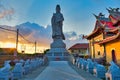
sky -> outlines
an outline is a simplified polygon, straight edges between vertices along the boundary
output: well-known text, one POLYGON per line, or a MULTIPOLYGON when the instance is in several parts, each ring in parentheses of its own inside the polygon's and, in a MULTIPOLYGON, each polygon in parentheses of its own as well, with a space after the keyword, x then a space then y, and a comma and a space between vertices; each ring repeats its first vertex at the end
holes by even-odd
MULTIPOLYGON (((0 5, 5 6, 3 7, 7 10, 12 10, 8 12, 11 12, 10 17, 4 17, 0 18, 0 25, 5 25, 14 26, 30 21, 28 22, 36 23, 42 26, 46 27, 47 25, 51 25, 51 18, 53 14, 54 12, 55 14, 55 8, 57 4, 60 4, 61 8, 61 11, 63 15, 65 20, 64 19, 63 26, 63 31, 66 32, 74 31, 75 32, 78 34, 90 34, 94 28, 95 22, 96 20, 94 16, 93 17, 93 13, 98 15, 101 11, 107 17, 108 17, 108 13, 106 9, 107 8, 111 7, 114 8, 119 7, 120 9, 120 0, 0 0, 0 5)), ((4 8, 0 8, 1 11, 4 8)))
MULTIPOLYGON (((43 48, 40 49, 42 50, 46 48, 50 48, 50 45, 52 42, 53 41, 51 35, 52 35, 51 24, 51 18, 53 14, 55 11, 56 5, 59 4, 61 8, 61 13, 63 14, 64 18, 63 27, 63 31, 66 38, 65 42, 67 47, 68 48, 75 44, 76 43, 85 43, 89 41, 85 40, 84 41, 81 37, 83 36, 81 34, 89 35, 93 30, 95 26, 96 19, 93 15, 93 13, 97 15, 101 12, 107 17, 109 16, 109 12, 105 9, 110 7, 115 8, 120 8, 120 0, 0 0, 0 27, 8 28, 8 26, 11 30, 11 26, 13 28, 19 27, 20 34, 21 33, 22 33, 26 39, 31 41, 34 42, 36 41, 38 46, 43 48)), ((13 36, 12 33, 8 32, 5 31, 0 29, 0 37, 3 36, 0 39, 0 41, 9 41, 11 40, 11 42, 16 41, 16 38, 10 38, 13 36)), ((24 41, 20 44, 22 45, 29 44, 24 41)), ((9 46, 8 42, 4 45, 6 48, 6 45, 9 46)), ((0 43, 0 48, 2 45, 2 43, 0 43)), ((14 36, 16 37, 16 35, 14 32, 14 36)), ((14 45, 12 46, 15 46, 15 43, 13 43, 14 45)), ((20 48, 21 50, 21 45, 20 48)), ((29 49, 28 50, 31 52, 29 49)))

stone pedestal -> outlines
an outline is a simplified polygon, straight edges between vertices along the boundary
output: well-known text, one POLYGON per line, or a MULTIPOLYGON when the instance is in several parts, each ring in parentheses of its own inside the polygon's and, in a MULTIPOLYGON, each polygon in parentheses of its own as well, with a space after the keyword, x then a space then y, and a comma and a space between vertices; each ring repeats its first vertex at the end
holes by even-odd
POLYGON ((64 43, 62 39, 54 39, 53 43, 51 43, 51 48, 66 48, 66 44, 64 43))
POLYGON ((68 54, 69 56, 67 49, 66 48, 66 44, 61 40, 63 39, 56 39, 52 42, 54 43, 51 43, 51 47, 50 45, 51 48, 49 52, 47 52, 47 56, 49 60, 67 60, 68 54))

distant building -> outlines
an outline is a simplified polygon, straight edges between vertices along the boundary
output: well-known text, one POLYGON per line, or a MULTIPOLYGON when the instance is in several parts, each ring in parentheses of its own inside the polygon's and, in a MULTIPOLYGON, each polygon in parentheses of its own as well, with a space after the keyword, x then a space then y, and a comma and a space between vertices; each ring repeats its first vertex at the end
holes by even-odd
POLYGON ((89 55, 89 44, 87 43, 78 43, 74 45, 68 49, 71 54, 75 54, 81 56, 89 55))
POLYGON ((108 62, 113 61, 120 64, 120 46, 119 48, 120 42, 120 11, 119 13, 118 8, 114 9, 110 8, 111 9, 107 9, 109 13, 110 13, 108 18, 106 18, 101 12, 97 17, 95 14, 96 20, 95 27, 91 34, 87 35, 85 38, 89 40, 90 53, 92 58, 98 58, 105 57, 106 61, 108 62))
POLYGON ((16 52, 16 48, 0 48, 0 55, 13 55, 14 53, 15 50, 16 52))

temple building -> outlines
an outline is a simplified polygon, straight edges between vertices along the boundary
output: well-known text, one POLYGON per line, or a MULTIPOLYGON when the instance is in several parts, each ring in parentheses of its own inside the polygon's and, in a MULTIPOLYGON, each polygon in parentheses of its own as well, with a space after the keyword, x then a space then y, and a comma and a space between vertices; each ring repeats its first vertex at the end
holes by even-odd
POLYGON ((98 58, 96 59, 103 57, 105 58, 107 62, 113 61, 117 63, 119 62, 120 64, 120 46, 119 48, 120 42, 120 13, 118 8, 113 9, 111 8, 109 9, 107 9, 109 13, 109 17, 107 19, 101 12, 97 17, 95 14, 96 20, 97 18, 96 22, 95 27, 91 34, 90 34, 85 37, 89 40, 90 52, 92 58, 98 58))
POLYGON ((79 57, 89 56, 89 44, 87 43, 78 43, 72 46, 68 49, 71 54, 81 56, 79 57))
POLYGON ((98 44, 102 45, 105 45, 106 47, 106 58, 107 62, 110 62, 112 60, 117 63, 120 64, 120 46, 119 48, 120 42, 120 11, 119 13, 118 8, 114 9, 110 8, 111 9, 107 9, 109 13, 109 19, 110 19, 112 23, 115 28, 111 30, 110 30, 106 33, 109 34, 109 37, 106 38, 98 44))

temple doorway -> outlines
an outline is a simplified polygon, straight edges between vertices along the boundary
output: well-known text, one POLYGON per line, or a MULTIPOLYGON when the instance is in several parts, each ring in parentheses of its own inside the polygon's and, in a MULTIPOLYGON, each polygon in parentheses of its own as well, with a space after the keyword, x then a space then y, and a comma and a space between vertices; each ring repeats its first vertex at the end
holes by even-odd
POLYGON ((116 59, 115 50, 113 50, 111 51, 112 55, 112 62, 113 60, 116 64, 116 59))

